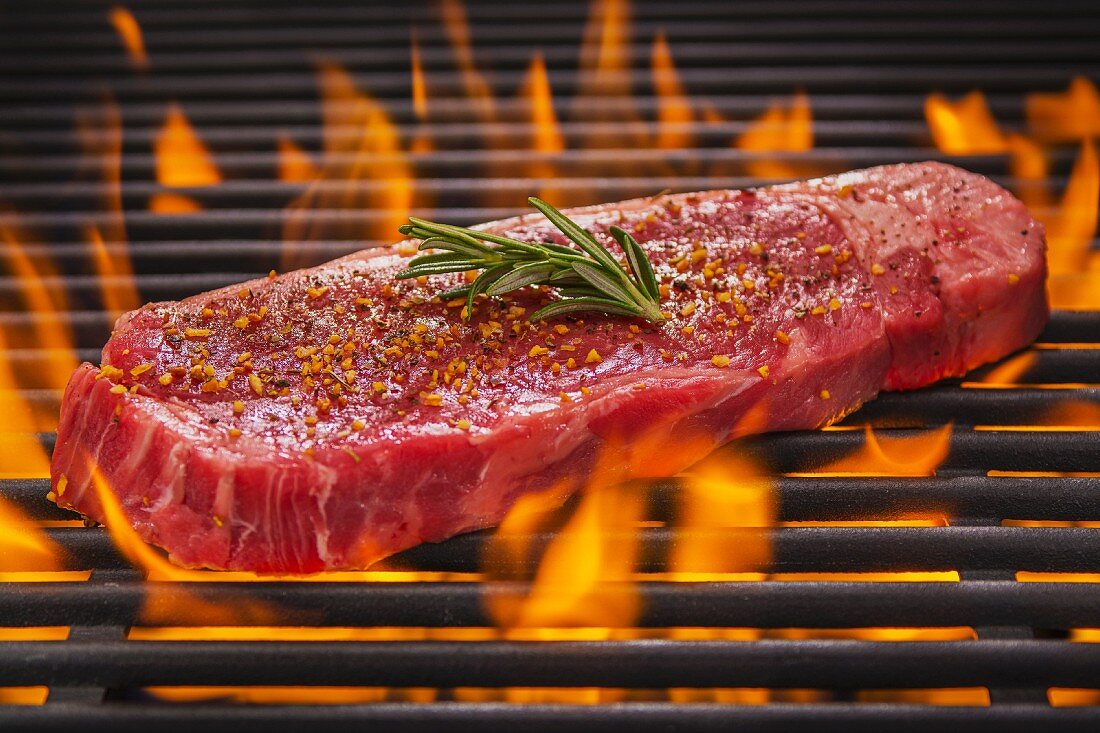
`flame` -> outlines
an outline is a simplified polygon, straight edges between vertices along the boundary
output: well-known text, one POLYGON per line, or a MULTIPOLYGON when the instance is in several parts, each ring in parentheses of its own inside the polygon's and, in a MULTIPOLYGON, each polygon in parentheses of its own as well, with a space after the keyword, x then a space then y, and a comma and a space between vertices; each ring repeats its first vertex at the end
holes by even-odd
POLYGON ((90 245, 105 309, 113 321, 122 314, 137 309, 141 304, 128 255, 124 249, 109 251, 98 229, 93 226, 88 229, 87 237, 90 245))
MULTIPOLYGON (((628 486, 620 485, 586 491, 573 515, 547 548, 540 563, 529 595, 505 617, 503 604, 490 605, 490 611, 500 625, 531 630, 546 629, 546 638, 556 638, 555 627, 601 627, 630 625, 639 611, 637 595, 626 583, 632 572, 638 551, 635 527, 644 507, 642 497, 628 486)), ((509 515, 498 533, 504 538, 520 524, 536 516, 529 505, 509 515)), ((606 638, 599 629, 594 629, 597 638, 606 638)))
POLYGON ((1015 355, 998 364, 981 379, 981 383, 985 385, 1015 385, 1035 364, 1037 360, 1037 354, 1033 351, 1027 351, 1015 355))
MULTIPOLYGON (((62 570, 61 555, 60 548, 47 537, 33 522, 6 500, 0 499, 0 579, 7 580, 13 579, 4 576, 10 573, 21 575, 25 573, 50 573, 62 570)), ((9 452, 6 445, 3 454, 6 463, 9 452)))
POLYGON ((1033 213, 1041 213, 1050 209, 1052 205, 1048 182, 1048 161, 1043 148, 1029 138, 1013 133, 1006 135, 1007 148, 1010 155, 1010 173, 1016 181, 1014 192, 1033 213))
POLYGON ((424 154, 432 151, 434 146, 428 131, 427 123, 429 114, 427 84, 421 61, 420 47, 414 32, 411 43, 411 70, 413 110, 418 122, 417 130, 409 147, 410 151, 417 154, 424 154))
MULTIPOLYGON (((812 113, 809 98, 804 92, 798 91, 787 110, 778 102, 774 103, 738 136, 734 145, 740 150, 757 153, 798 153, 812 150, 814 143, 812 113)), ((755 157, 746 164, 750 175, 758 178, 781 179, 797 177, 804 172, 802 168, 777 159, 764 157, 755 157)))
POLYGON ((131 11, 121 6, 115 6, 110 10, 109 17, 110 21, 122 40, 133 65, 140 70, 144 71, 148 69, 149 61, 144 43, 142 31, 131 11))
POLYGON ((759 528, 775 526, 777 517, 776 485, 757 466, 744 458, 723 450, 722 455, 705 460, 685 475, 677 524, 678 538, 670 558, 671 580, 702 580, 716 573, 765 573, 773 558, 768 535, 759 531, 737 532, 730 528, 759 528))
POLYGON ((84 153, 100 171, 103 188, 103 207, 107 215, 101 225, 89 225, 86 229, 85 238, 89 245, 89 253, 96 272, 104 308, 113 320, 123 313, 138 308, 141 302, 137 289, 127 246, 127 238, 121 190, 122 123, 120 110, 113 98, 107 97, 104 104, 94 112, 79 114, 77 122, 77 129, 84 153), (111 243, 105 243, 104 232, 111 243))
POLYGON ((841 476, 861 475, 914 477, 934 475, 936 470, 949 453, 952 428, 951 424, 910 437, 887 437, 876 434, 869 425, 865 427, 865 441, 862 447, 853 454, 840 459, 807 475, 819 476, 823 474, 841 476))
MULTIPOLYGON (((527 166, 526 177, 546 182, 556 177, 554 162, 557 156, 565 150, 565 144, 554 108, 552 93, 545 65, 541 54, 536 53, 532 61, 518 96, 525 101, 530 115, 531 138, 530 145, 533 154, 527 166)), ((543 185, 538 192, 539 197, 551 200, 560 200, 569 193, 550 186, 543 185)))
POLYGON ((1100 135, 1100 92, 1092 82, 1084 77, 1078 76, 1073 79, 1064 93, 1034 93, 1026 96, 1026 116, 1029 129, 1036 138, 1049 142, 1062 142, 1088 138, 1100 135))
POLYGON ((421 61, 420 49, 418 41, 414 35, 411 44, 411 66, 413 110, 418 120, 422 122, 427 119, 428 109, 427 88, 421 61))
POLYGON ((168 109, 164 123, 155 140, 156 178, 161 185, 171 187, 195 187, 216 185, 221 182, 222 178, 209 152, 188 121, 178 103, 171 103, 168 109))
POLYGON ((652 67, 653 83, 658 103, 658 128, 656 147, 663 149, 675 149, 690 148, 693 144, 693 137, 690 131, 690 127, 694 119, 691 103, 679 78, 666 37, 662 31, 655 39, 652 52, 652 67))
MULTIPOLYGON (((223 180, 211 155, 186 118, 179 104, 171 103, 167 111, 165 121, 154 142, 157 182, 163 186, 184 188, 217 185, 223 180)), ((156 194, 150 199, 149 210, 159 214, 187 214, 202 210, 202 205, 190 197, 171 191, 156 194)))
MULTIPOLYGON (((26 235, 15 231, 14 226, 0 222, 0 240, 4 245, 4 253, 11 273, 15 278, 26 311, 34 314, 33 338, 25 342, 8 334, 12 348, 33 348, 42 351, 43 361, 35 375, 35 385, 20 382, 15 388, 24 389, 40 384, 46 388, 62 390, 77 365, 73 337, 68 318, 69 309, 67 296, 57 277, 56 272, 50 263, 32 259, 22 243, 26 235)), ((52 430, 57 415, 50 415, 51 423, 41 429, 52 430)))
POLYGON ((936 146, 943 152, 950 155, 998 154, 1007 151, 1008 143, 998 126, 989 109, 983 94, 976 90, 954 103, 939 93, 930 94, 925 103, 925 118, 936 146))
POLYGON ((471 34, 465 9, 460 0, 441 0, 441 15, 445 30, 451 44, 460 71, 467 100, 473 103, 479 117, 484 123, 496 119, 495 104, 490 85, 477 69, 472 48, 471 34))
POLYGON ((630 96, 630 36, 631 14, 628 0, 592 0, 582 43, 580 65, 582 73, 582 91, 580 96, 599 95, 626 97, 630 96))
POLYGON ((309 154, 302 149, 285 133, 281 132, 277 138, 278 150, 278 157, 279 179, 284 182, 293 183, 308 183, 320 177, 320 173, 315 166, 309 154))
POLYGON ((1095 145, 1090 139, 1082 142, 1080 155, 1074 165, 1057 214, 1048 227, 1048 263, 1053 274, 1079 273, 1089 265, 1091 242, 1097 227, 1098 202, 1100 198, 1100 172, 1095 145))
POLYGON ((536 54, 532 61, 520 94, 529 103, 533 136, 532 149, 541 154, 559 154, 566 148, 554 110, 552 93, 545 65, 541 54, 536 54))
POLYGON ((313 186, 288 207, 284 227, 285 248, 282 269, 294 269, 304 264, 295 243, 317 239, 361 239, 392 240, 397 227, 407 219, 413 202, 413 173, 402 145, 400 133, 381 104, 358 90, 349 74, 339 66, 325 62, 319 66, 318 79, 321 90, 324 145, 322 174, 313 186), (361 217, 330 217, 324 210, 355 210, 361 217), (361 216, 364 211, 377 215, 364 224, 361 216), (354 130, 356 135, 346 135, 347 130, 354 130))

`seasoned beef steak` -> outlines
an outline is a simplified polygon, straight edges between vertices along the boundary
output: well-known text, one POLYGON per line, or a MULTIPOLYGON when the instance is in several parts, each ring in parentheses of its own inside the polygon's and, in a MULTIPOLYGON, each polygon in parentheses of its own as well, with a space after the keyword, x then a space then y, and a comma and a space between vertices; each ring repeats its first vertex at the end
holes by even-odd
MULTIPOLYGON (((52 471, 57 502, 100 520, 104 516, 90 481, 95 464, 139 533, 184 565, 288 573, 363 567, 398 550, 497 523, 521 494, 553 488, 563 495, 579 487, 601 454, 619 477, 679 470, 699 452, 738 433, 817 428, 839 419, 884 389, 912 389, 1005 355, 1034 339, 1047 319, 1043 231, 1018 200, 983 177, 939 163, 883 167, 769 189, 662 196, 573 210, 568 215, 601 237, 614 224, 633 232, 656 266, 669 321, 660 326, 600 314, 533 324, 524 318, 553 295, 530 289, 479 303, 469 323, 460 320, 461 305, 431 299, 460 280, 395 281, 411 246, 364 251, 322 266, 165 303, 150 304, 121 318, 103 353, 103 369, 85 364, 72 376, 63 405, 52 471)), ((564 241, 540 214, 484 225, 518 239, 564 241)))

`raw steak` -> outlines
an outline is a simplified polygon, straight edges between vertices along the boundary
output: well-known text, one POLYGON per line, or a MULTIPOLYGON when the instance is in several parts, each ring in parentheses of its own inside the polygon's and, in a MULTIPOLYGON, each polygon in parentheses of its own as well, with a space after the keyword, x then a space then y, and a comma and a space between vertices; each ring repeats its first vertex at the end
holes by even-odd
MULTIPOLYGON (((669 321, 661 326, 599 314, 530 324, 524 317, 553 295, 531 289, 479 303, 469 323, 460 320, 461 304, 433 301, 433 294, 458 284, 461 274, 424 282, 393 280, 412 252, 410 243, 358 253, 316 268, 249 282, 175 302, 150 304, 121 318, 103 352, 103 369, 85 363, 74 373, 65 396, 52 468, 57 502, 99 520, 104 516, 89 479, 97 464, 136 530, 182 565, 288 574, 363 567, 404 548, 497 523, 521 494, 552 489, 563 496, 580 487, 596 464, 620 477, 680 470, 706 448, 743 433, 818 428, 845 416, 882 390, 915 388, 1001 357, 1034 339, 1046 321, 1044 232, 1018 200, 985 178, 947 165, 924 163, 877 168, 769 189, 669 195, 572 210, 570 216, 601 237, 613 223, 633 232, 655 264, 669 321)), ((484 225, 520 239, 564 241, 540 214, 484 225)))

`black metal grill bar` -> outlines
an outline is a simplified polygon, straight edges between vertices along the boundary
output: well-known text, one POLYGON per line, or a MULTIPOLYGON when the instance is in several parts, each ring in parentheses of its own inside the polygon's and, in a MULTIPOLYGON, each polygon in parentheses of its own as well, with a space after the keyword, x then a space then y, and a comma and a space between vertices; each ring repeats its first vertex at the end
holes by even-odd
MULTIPOLYGON (((637 37, 648 38, 663 30, 671 38, 686 43, 703 41, 848 39, 875 42, 884 40, 1002 38, 1034 39, 1038 23, 1045 38, 1090 38, 1095 11, 1056 17, 956 17, 946 21, 925 13, 908 17, 900 24, 896 18, 867 18, 817 17, 765 19, 732 18, 718 8, 706 22, 682 17, 653 20, 639 15, 631 25, 637 37)), ((401 14, 406 20, 396 26, 375 20, 356 22, 318 19, 279 27, 263 27, 262 17, 244 27, 204 25, 195 29, 145 30, 143 40, 152 53, 200 49, 229 49, 253 46, 291 46, 305 49, 324 48, 324 44, 392 47, 403 55, 408 52, 408 16, 401 14)), ((46 28, 33 33, 12 33, 5 49, 10 53, 46 53, 64 49, 94 49, 123 54, 118 38, 104 18, 102 22, 71 30, 46 28)), ((533 21, 529 15, 522 20, 482 24, 472 13, 472 29, 476 40, 479 30, 514 44, 578 43, 584 15, 582 10, 576 22, 533 21)), ((418 30, 424 43, 444 43, 446 38, 440 25, 422 22, 418 30)))
MULTIPOLYGON (((833 526, 785 528, 733 528, 703 532, 690 532, 667 529, 643 529, 629 538, 636 538, 643 553, 642 572, 663 572, 669 570, 665 560, 676 541, 690 539, 732 548, 750 543, 757 547, 771 547, 773 559, 765 568, 748 556, 724 558, 728 572, 812 573, 973 571, 1100 572, 1100 532, 1090 528, 970 526, 948 527, 897 527, 833 526)), ((486 562, 485 554, 491 532, 463 534, 443 544, 423 544, 394 556, 384 566, 438 572, 475 573, 485 570, 495 573, 533 572, 544 549, 555 535, 548 533, 521 537, 534 550, 531 557, 486 562)), ((130 566, 114 547, 106 530, 62 527, 43 530, 63 550, 66 570, 118 569, 130 566)))
POLYGON ((41 708, 16 708, 5 711, 6 718, 19 730, 69 730, 147 733, 151 726, 159 730, 195 730, 269 733, 280 726, 315 731, 345 731, 351 726, 380 730, 446 730, 455 733, 482 733, 486 730, 521 730, 538 733, 577 728, 594 733, 693 731, 724 733, 732 728, 747 733, 786 733, 792 730, 839 731, 846 733, 880 733, 884 730, 964 730, 968 733, 1032 732, 1039 729, 1092 733, 1100 723, 1098 708, 1050 708, 1044 705, 1006 704, 985 708, 882 704, 841 705, 833 704, 772 704, 765 706, 735 706, 719 704, 627 703, 601 707, 595 716, 591 706, 543 705, 519 705, 503 703, 449 703, 431 706, 413 703, 378 703, 366 705, 306 706, 228 706, 213 704, 178 706, 103 706, 62 703, 41 708))
MULTIPOLYGON (((811 92, 824 91, 841 92, 855 89, 910 92, 938 88, 951 91, 969 91, 977 78, 989 90, 1025 92, 1062 89, 1074 74, 1100 78, 1100 65, 1086 64, 1047 64, 1033 67, 975 66, 962 73, 957 66, 876 65, 872 66, 753 66, 751 74, 733 74, 723 69, 684 69, 679 73, 683 83, 699 94, 736 91, 756 92, 803 87, 811 92)), ((288 99, 316 97, 317 81, 314 73, 285 72, 235 77, 189 75, 180 77, 162 76, 155 85, 132 77, 121 77, 112 84, 115 93, 128 99, 159 100, 171 95, 197 99, 288 99)), ((60 97, 80 98, 88 92, 86 81, 58 81, 0 79, 0 94, 15 103, 60 97)), ((409 75, 354 75, 363 88, 379 97, 409 95, 409 75)), ((553 70, 547 72, 556 93, 573 95, 584 75, 553 70)), ((433 83, 443 95, 461 94, 461 78, 453 73, 435 72, 433 83)), ((516 88, 523 82, 524 72, 499 71, 488 75, 488 81, 496 88, 516 88)))
POLYGON ((8 685, 91 685, 111 688, 157 685, 379 685, 399 687, 474 687, 535 686, 661 688, 675 687, 866 688, 1090 686, 1100 684, 1100 645, 1042 641, 966 641, 966 654, 960 654, 959 642, 760 641, 754 642, 633 640, 606 642, 289 642, 169 642, 135 641, 119 644, 93 641, 47 642, 0 642, 0 683, 8 685))
MULTIPOLYGON (((223 149, 246 149, 253 146, 269 148, 275 133, 284 133, 300 144, 317 150, 326 137, 347 141, 359 141, 363 133, 361 128, 344 126, 323 132, 315 126, 286 126, 275 121, 267 125, 230 126, 221 125, 202 134, 203 142, 215 151, 223 149)), ((436 123, 420 126, 402 121, 397 130, 406 139, 415 134, 423 134, 443 149, 481 143, 491 133, 495 145, 529 149, 532 125, 524 121, 507 121, 496 123, 490 128, 472 122, 436 123)), ((930 139, 927 125, 918 121, 890 121, 866 120, 826 121, 814 125, 815 142, 820 146, 856 145, 869 146, 876 142, 903 144, 915 139, 927 144, 930 139)), ((748 120, 716 123, 700 121, 675 125, 672 129, 692 134, 702 139, 706 147, 721 147, 753 124, 748 120)), ((54 154, 60 145, 73 142, 77 137, 72 131, 47 129, 20 133, 20 147, 46 155, 54 154)), ((558 128, 565 138, 622 133, 622 124, 592 121, 560 122, 558 128)), ((125 148, 146 151, 159 132, 155 125, 127 131, 124 142, 125 148)), ((17 184, 0 188, 0 195, 25 194, 43 190, 43 186, 17 184)), ((139 190, 150 183, 145 181, 125 181, 122 188, 139 190)), ((659 129, 656 122, 645 122, 642 128, 652 135, 659 129)), ((66 187, 80 191, 93 188, 92 184, 74 183, 66 187)), ((93 192, 102 193, 100 186, 93 192)))
MULTIPOLYGON (((850 89, 829 93, 815 91, 812 100, 815 120, 909 120, 922 117, 925 94, 900 91, 887 94, 852 93, 850 89)), ((213 101, 187 100, 185 108, 188 117, 201 128, 222 124, 263 124, 279 119, 287 124, 318 124, 320 112, 315 101, 213 101)), ((72 122, 72 105, 43 102, 39 105, 14 105, 5 112, 5 124, 15 129, 40 129, 54 125, 70 131, 72 122)), ((555 109, 560 119, 571 119, 571 114, 589 115, 626 105, 640 113, 652 114, 658 103, 654 97, 640 95, 628 102, 607 99, 571 100, 556 94, 555 109)), ((752 117, 776 100, 776 94, 789 94, 792 89, 768 94, 735 94, 717 92, 706 97, 718 112, 733 117, 752 117)), ((164 103, 120 100, 120 110, 129 125, 158 125, 163 123, 165 114, 164 103)), ((986 96, 991 110, 1005 122, 1018 122, 1022 114, 1022 105, 1018 94, 999 93, 994 90, 986 96)), ((471 114, 474 108, 467 98, 443 97, 436 95, 429 102, 432 113, 446 119, 471 114)), ((505 97, 496 101, 496 109, 501 120, 528 119, 530 107, 527 102, 505 97)), ((387 100, 387 110, 395 120, 406 122, 415 119, 413 107, 407 99, 387 100)))
MULTIPOLYGON (((660 150, 623 148, 613 149, 569 150, 551 156, 558 169, 558 178, 593 177, 594 166, 621 166, 662 163, 672 165, 689 163, 703 156, 711 164, 744 164, 766 159, 819 167, 829 171, 848 170, 842 166, 869 166, 895 162, 903 155, 916 160, 942 160, 1004 179, 1005 156, 945 156, 934 148, 907 147, 856 147, 818 148, 802 153, 762 153, 729 148, 660 150)), ((416 166, 417 173, 429 179, 448 174, 456 187, 466 182, 471 166, 513 166, 502 170, 520 171, 533 160, 530 150, 441 150, 429 153, 410 153, 393 156, 371 155, 370 161, 381 168, 398 163, 416 166)), ((217 157, 218 167, 226 177, 238 179, 257 174, 268 180, 278 164, 278 154, 272 149, 256 152, 226 152, 217 157)), ((64 171, 69 173, 85 159, 78 156, 61 155, 41 157, 8 156, 0 161, 0 170, 31 175, 64 171)), ((151 155, 132 154, 121 157, 121 172, 141 179, 151 180, 155 161, 151 155)), ((1075 150, 1061 149, 1051 154, 1054 165, 1064 168, 1074 160, 1075 150)), ((329 157, 336 166, 355 163, 356 157, 345 155, 329 157)), ((348 213, 367 218, 386 214, 365 209, 348 213)), ((219 186, 189 191, 202 200, 204 191, 217 195, 219 186)), ((286 183, 284 190, 294 191, 305 187, 286 183)), ((36 223, 35 214, 29 213, 21 218, 36 223)), ((470 207, 466 219, 480 210, 470 207)), ((659 193, 649 184, 645 193, 659 193)), ((127 220, 143 213, 128 212, 127 220)), ((498 213, 498 218, 509 215, 510 210, 498 213)))
MULTIPOLYGON (((672 583, 650 581, 627 585, 601 584, 595 597, 605 600, 636 595, 642 611, 630 628, 728 627, 846 629, 866 627, 964 627, 1021 626, 1045 629, 1066 629, 1094 624, 1100 616, 1100 585, 1088 583, 1018 583, 1011 581, 927 582, 851 582, 843 581, 672 583)), ((146 625, 151 618, 161 627, 223 626, 228 618, 237 626, 266 625, 263 619, 233 610, 260 607, 278 609, 281 625, 360 627, 494 627, 494 621, 484 610, 494 599, 515 598, 530 591, 527 584, 486 582, 281 583, 151 583, 124 581, 113 583, 0 583, 0 615, 6 626, 117 626, 146 625)))
MULTIPOLYGON (((905 518, 924 517, 929 519, 990 518, 999 523, 1003 519, 1058 521, 1100 521, 1100 478, 1064 477, 1006 477, 964 476, 945 478, 830 478, 789 476, 776 479, 777 522, 835 521, 892 521, 905 518)), ((8 479, 0 481, 0 493, 34 520, 72 520, 75 515, 41 499, 50 491, 47 479, 8 479)), ((651 502, 658 514, 653 519, 665 520, 674 513, 678 500, 679 482, 669 480, 651 488, 651 502)))
MULTIPOLYGON (((210 4, 147 0, 137 9, 143 25, 152 28, 163 24, 170 28, 207 27, 211 16, 225 27, 241 24, 250 27, 266 23, 291 22, 297 25, 303 20, 315 20, 321 17, 332 20, 368 20, 376 25, 399 23, 403 25, 417 18, 424 5, 395 5, 365 8, 354 3, 330 3, 318 8, 305 8, 289 2, 230 2, 210 4)), ((854 14, 860 18, 908 16, 916 14, 936 13, 949 18, 974 17, 1045 16, 1034 4, 1019 0, 1000 2, 972 2, 965 5, 939 0, 922 3, 905 0, 887 5, 842 1, 824 5, 804 0, 786 0, 761 6, 738 7, 736 16, 743 19, 776 17, 802 19, 818 16, 836 18, 854 14)), ((43 25, 53 28, 69 25, 86 31, 89 23, 103 18, 103 8, 90 8, 85 2, 56 2, 50 6, 35 9, 34 15, 13 17, 13 27, 32 27, 43 25)), ((636 18, 711 19, 718 3, 691 1, 672 6, 651 0, 637 0, 630 6, 636 18)), ((517 18, 531 19, 528 11, 498 0, 480 1, 467 10, 475 21, 504 21, 517 18)), ((539 11, 543 19, 588 19, 591 10, 583 4, 562 3, 539 11)), ((1089 2, 1059 2, 1063 17, 1069 14, 1094 15, 1096 9, 1089 2)))
MULTIPOLYGON (((1097 60, 1100 48, 1084 39, 979 39, 965 45, 941 39, 920 39, 901 44, 882 41, 865 42, 855 45, 846 40, 765 41, 745 40, 735 43, 706 40, 675 45, 675 59, 679 65, 728 66, 806 63, 828 58, 845 63, 960 63, 987 62, 998 59, 1014 64, 1054 61, 1069 62, 1097 60)), ((191 73, 236 74, 247 72, 299 71, 307 64, 300 49, 245 49, 210 51, 181 50, 155 54, 153 63, 158 74, 191 73)), ((75 77, 89 75, 111 78, 133 74, 133 64, 115 48, 104 48, 98 53, 80 51, 60 57, 41 56, 29 67, 26 54, 0 53, 0 72, 16 76, 31 77, 42 75, 75 77)), ((325 46, 324 55, 355 71, 408 71, 410 57, 388 45, 366 48, 354 43, 343 46, 325 46)), ((525 67, 531 60, 531 46, 510 44, 492 49, 493 68, 525 67)), ((430 75, 453 60, 453 52, 444 45, 424 43, 421 48, 421 61, 430 75)), ((546 62, 555 66, 575 65, 578 57, 576 48, 554 45, 542 51, 546 62)), ((635 67, 648 66, 652 50, 649 43, 632 43, 624 51, 635 67)))

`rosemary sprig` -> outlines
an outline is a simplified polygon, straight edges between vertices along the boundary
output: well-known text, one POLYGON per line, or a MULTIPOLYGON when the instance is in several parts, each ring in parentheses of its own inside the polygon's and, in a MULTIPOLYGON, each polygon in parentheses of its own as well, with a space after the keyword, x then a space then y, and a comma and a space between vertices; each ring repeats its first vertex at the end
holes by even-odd
POLYGON ((495 296, 532 285, 546 285, 557 289, 562 297, 533 313, 530 319, 539 320, 579 311, 594 311, 608 314, 642 318, 656 324, 666 321, 659 307, 660 296, 655 273, 644 251, 630 234, 617 227, 610 227, 610 233, 626 255, 629 271, 596 238, 548 203, 536 197, 529 197, 528 202, 545 215, 578 249, 551 243, 527 243, 482 231, 431 222, 410 216, 410 223, 398 228, 402 235, 422 240, 419 250, 443 250, 438 253, 419 256, 410 261, 408 268, 395 276, 400 279, 476 270, 482 271, 471 285, 439 294, 440 299, 466 298, 465 319, 472 313, 474 300, 479 293, 495 296))

